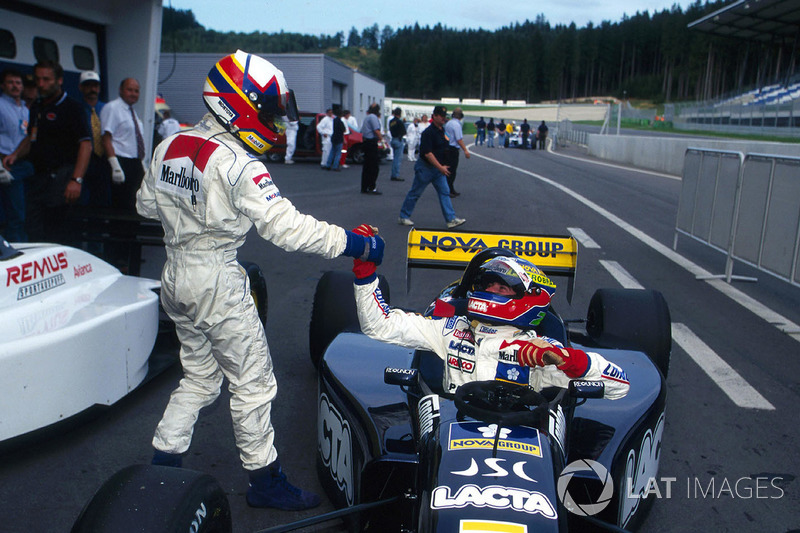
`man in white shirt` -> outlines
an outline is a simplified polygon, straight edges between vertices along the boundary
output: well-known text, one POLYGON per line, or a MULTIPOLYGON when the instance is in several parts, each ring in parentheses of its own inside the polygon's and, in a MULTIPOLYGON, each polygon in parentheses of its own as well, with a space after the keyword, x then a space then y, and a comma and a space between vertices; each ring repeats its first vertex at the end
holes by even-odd
POLYGON ((101 113, 101 121, 103 129, 103 143, 106 155, 112 170, 112 206, 133 211, 136 203, 136 193, 140 187, 144 171, 143 163, 144 153, 143 125, 132 106, 138 102, 140 89, 138 81, 132 78, 125 78, 120 85, 119 92, 120 97, 105 105, 101 113))
POLYGON ((331 136, 333 133, 333 114, 332 109, 326 109, 326 116, 321 119, 317 125, 316 128, 321 138, 322 150, 322 154, 320 163, 321 167, 326 167, 332 145, 331 136))
POLYGON ((359 131, 358 120, 351 114, 350 110, 345 110, 343 113, 343 118, 347 124, 349 130, 354 131, 359 131))
POLYGON ((171 114, 169 110, 163 110, 163 119, 161 123, 158 128, 158 134, 164 139, 174 134, 179 132, 181 128, 179 123, 176 119, 171 117, 171 114))

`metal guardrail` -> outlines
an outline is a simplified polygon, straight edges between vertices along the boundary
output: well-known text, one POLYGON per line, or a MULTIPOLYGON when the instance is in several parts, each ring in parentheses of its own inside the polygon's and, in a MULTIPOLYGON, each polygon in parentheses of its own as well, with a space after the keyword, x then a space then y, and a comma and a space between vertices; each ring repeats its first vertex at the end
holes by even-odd
POLYGON ((673 247, 677 248, 679 233, 688 236, 727 254, 725 274, 713 277, 724 278, 729 283, 734 279, 755 279, 732 275, 734 259, 800 287, 800 273, 797 268, 800 257, 800 158, 767 154, 745 154, 738 152, 689 148, 685 153, 682 186, 678 209, 673 247))

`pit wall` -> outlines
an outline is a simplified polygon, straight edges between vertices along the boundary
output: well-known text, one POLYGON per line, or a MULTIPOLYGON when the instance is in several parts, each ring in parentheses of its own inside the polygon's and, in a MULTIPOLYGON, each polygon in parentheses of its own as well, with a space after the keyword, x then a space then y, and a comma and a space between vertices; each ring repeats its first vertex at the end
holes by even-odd
POLYGON ((678 176, 682 175, 686 150, 691 147, 712 150, 735 151, 747 154, 753 153, 800 157, 800 144, 769 142, 724 140, 695 138, 679 138, 627 135, 609 135, 589 134, 588 139, 588 150, 590 155, 613 162, 652 170, 678 176))

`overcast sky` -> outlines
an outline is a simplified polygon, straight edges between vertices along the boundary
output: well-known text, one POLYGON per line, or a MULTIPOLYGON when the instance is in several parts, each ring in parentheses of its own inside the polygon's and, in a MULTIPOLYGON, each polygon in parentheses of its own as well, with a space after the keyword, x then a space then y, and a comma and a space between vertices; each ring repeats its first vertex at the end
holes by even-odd
POLYGON ((638 11, 659 12, 677 4, 684 10, 693 2, 685 0, 428 0, 411 1, 395 0, 165 0, 163 5, 184 10, 191 9, 199 23, 207 28, 223 32, 234 31, 249 33, 256 31, 276 33, 281 31, 315 35, 334 35, 341 30, 346 37, 353 26, 360 32, 376 23, 381 30, 387 25, 395 29, 418 23, 422 26, 433 26, 440 22, 449 28, 494 30, 517 22, 532 21, 542 13, 551 25, 575 23, 580 28, 591 22, 596 25, 605 20, 616 22, 621 20, 624 14, 633 15, 638 11))

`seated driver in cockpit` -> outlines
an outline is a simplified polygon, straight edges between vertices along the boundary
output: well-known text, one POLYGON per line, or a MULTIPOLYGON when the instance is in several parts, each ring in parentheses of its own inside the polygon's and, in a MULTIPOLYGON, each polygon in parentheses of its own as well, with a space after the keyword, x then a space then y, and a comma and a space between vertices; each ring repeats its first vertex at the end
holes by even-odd
MULTIPOLYGON (((606 399, 620 399, 628 393, 629 385, 625 371, 598 354, 564 346, 553 338, 538 335, 534 329, 543 319, 555 290, 555 284, 532 263, 518 257, 498 256, 489 259, 479 266, 468 288, 466 316, 430 317, 393 308, 385 304, 380 290, 374 264, 356 259, 354 263, 356 304, 362 332, 374 339, 410 348, 432 351, 445 362, 444 391, 451 394, 462 384, 473 381, 498 380, 531 386, 537 392, 546 387, 567 387, 570 380, 578 378, 603 382, 606 399)), ((355 231, 370 237, 374 236, 373 228, 362 226, 355 231)))

